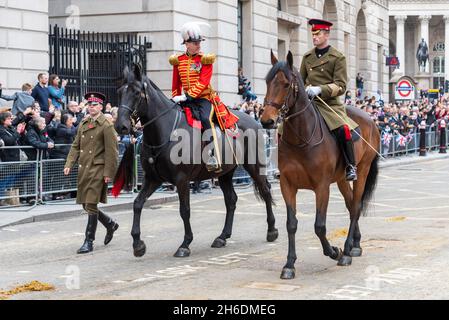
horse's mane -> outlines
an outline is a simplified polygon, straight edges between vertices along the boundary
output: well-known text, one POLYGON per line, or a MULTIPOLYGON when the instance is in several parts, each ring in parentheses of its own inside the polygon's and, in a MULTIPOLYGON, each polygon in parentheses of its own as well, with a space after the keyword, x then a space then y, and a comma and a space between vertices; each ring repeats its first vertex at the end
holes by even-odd
POLYGON ((150 79, 146 76, 145 76, 142 81, 145 83, 149 84, 149 85, 153 90, 156 95, 160 101, 160 102, 165 103, 170 103, 170 100, 155 83, 150 79))
POLYGON ((266 81, 272 81, 276 74, 280 71, 281 71, 287 76, 291 73, 291 69, 290 71, 286 61, 279 61, 281 62, 277 62, 268 73, 266 77, 266 81))
POLYGON ((304 90, 304 83, 301 76, 296 68, 293 65, 293 69, 290 68, 287 62, 288 61, 278 61, 272 68, 268 73, 265 79, 269 82, 273 80, 276 74, 280 71, 282 71, 289 80, 290 82, 291 80, 291 74, 295 74, 297 78, 299 86, 304 90))

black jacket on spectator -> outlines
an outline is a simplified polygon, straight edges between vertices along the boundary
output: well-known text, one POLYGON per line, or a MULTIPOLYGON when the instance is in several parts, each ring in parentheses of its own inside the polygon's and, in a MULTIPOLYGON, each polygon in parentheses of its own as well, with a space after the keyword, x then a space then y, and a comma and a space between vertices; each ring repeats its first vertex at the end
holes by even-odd
POLYGON ((45 130, 41 131, 34 126, 29 126, 24 140, 24 144, 35 147, 32 149, 23 149, 27 155, 29 161, 36 160, 37 156, 37 149, 42 150, 43 154, 42 155, 42 159, 48 159, 48 146, 47 142, 53 142, 47 135, 45 130))
POLYGON ((27 125, 30 120, 32 120, 32 117, 28 115, 25 115, 21 112, 19 112, 16 116, 16 117, 12 122, 12 126, 15 127, 19 124, 21 123, 25 123, 27 125))
MULTIPOLYGON (((20 138, 19 133, 12 127, 8 127, 0 126, 0 139, 4 140, 5 147, 18 146, 18 142, 20 138)), ((20 153, 19 149, 0 149, 0 157, 1 161, 5 162, 20 161, 20 153)))
POLYGON ((56 132, 54 140, 54 144, 67 144, 68 146, 61 147, 55 146, 55 148, 50 151, 50 159, 65 159, 70 151, 71 146, 77 133, 77 128, 73 127, 69 128, 64 124, 58 124, 60 125, 56 128, 56 132))

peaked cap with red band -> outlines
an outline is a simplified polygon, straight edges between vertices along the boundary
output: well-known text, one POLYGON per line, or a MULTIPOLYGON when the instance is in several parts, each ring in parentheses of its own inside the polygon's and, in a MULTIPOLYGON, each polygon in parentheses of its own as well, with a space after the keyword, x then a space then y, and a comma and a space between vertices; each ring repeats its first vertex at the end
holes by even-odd
POLYGON ((106 99, 105 95, 101 93, 95 92, 88 92, 90 93, 86 93, 85 98, 86 99, 88 104, 99 104, 103 105, 106 99))
POLYGON ((310 19, 308 22, 308 24, 312 26, 312 33, 316 33, 322 30, 330 31, 333 24, 332 22, 320 19, 310 19))

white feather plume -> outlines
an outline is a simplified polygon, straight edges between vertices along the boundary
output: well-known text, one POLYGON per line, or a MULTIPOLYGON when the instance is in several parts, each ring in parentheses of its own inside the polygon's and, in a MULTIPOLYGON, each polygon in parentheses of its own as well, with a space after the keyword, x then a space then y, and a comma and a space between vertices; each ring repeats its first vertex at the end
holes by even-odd
POLYGON ((188 38, 196 39, 200 39, 201 33, 202 35, 200 26, 205 26, 210 27, 209 23, 194 21, 193 22, 189 22, 184 24, 181 28, 181 35, 183 40, 186 41, 190 39, 188 38))

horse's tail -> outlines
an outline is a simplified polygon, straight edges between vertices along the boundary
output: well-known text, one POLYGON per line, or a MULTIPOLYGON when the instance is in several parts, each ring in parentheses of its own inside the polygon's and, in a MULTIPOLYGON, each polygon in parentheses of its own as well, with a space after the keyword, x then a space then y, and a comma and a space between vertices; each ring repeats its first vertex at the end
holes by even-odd
POLYGON ((361 201, 361 212, 363 216, 366 216, 367 209, 367 205, 371 198, 374 192, 375 188, 377 184, 378 173, 378 169, 379 155, 376 155, 375 159, 374 159, 371 163, 369 171, 366 181, 361 201))
POLYGON ((253 184, 254 190, 254 192, 256 199, 265 201, 267 204, 269 203, 274 206, 276 205, 273 199, 271 192, 271 185, 268 180, 268 179, 261 177, 261 179, 265 179, 265 183, 264 183, 260 186, 255 180, 253 184), (263 190, 260 189, 262 188, 263 190))
POLYGON ((114 179, 114 184, 112 190, 112 194, 114 197, 118 197, 122 189, 124 189, 128 191, 132 189, 133 181, 134 157, 134 144, 129 144, 126 149, 118 168, 117 172, 114 179))

